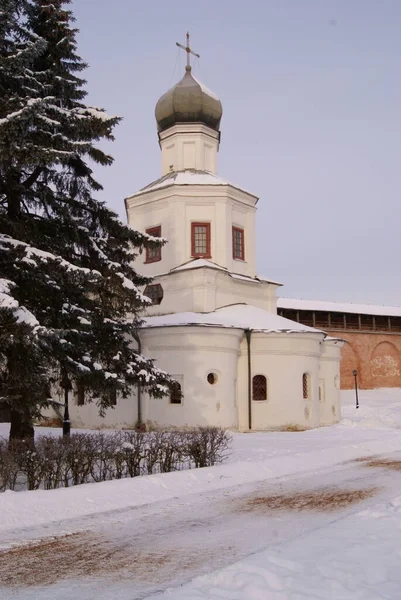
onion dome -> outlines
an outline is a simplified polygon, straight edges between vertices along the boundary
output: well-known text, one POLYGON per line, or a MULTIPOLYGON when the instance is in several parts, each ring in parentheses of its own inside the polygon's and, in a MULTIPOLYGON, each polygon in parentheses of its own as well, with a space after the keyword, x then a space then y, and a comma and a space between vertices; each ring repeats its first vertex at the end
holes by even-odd
POLYGON ((156 104, 155 113, 159 133, 178 123, 202 123, 213 129, 218 131, 222 115, 222 105, 218 97, 205 86, 194 78, 191 72, 191 67, 187 65, 184 77, 172 88, 163 95, 156 104))

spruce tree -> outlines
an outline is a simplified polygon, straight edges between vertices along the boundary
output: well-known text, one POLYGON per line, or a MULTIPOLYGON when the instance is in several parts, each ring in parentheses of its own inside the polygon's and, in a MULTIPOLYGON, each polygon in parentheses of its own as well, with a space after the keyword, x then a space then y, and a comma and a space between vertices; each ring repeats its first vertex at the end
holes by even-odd
MULTIPOLYGON (((43 383, 39 397, 25 393, 29 377, 25 372, 20 392, 11 396, 3 384, 0 391, 20 420, 30 420, 48 402, 50 383, 54 376, 84 385, 90 398, 96 398, 101 413, 111 405, 116 391, 127 397, 138 382, 155 397, 163 397, 171 383, 171 379, 133 348, 133 340, 140 325, 140 314, 149 302, 138 289, 149 281, 138 275, 132 265, 135 256, 144 249, 161 243, 123 225, 114 213, 94 196, 101 188, 88 164, 89 160, 105 165, 111 164, 112 158, 100 150, 97 144, 100 140, 113 139, 112 132, 119 119, 108 116, 104 110, 84 105, 84 81, 77 76, 86 66, 76 53, 76 29, 71 29, 72 13, 64 8, 70 2, 31 0, 17 7, 9 35, 11 41, 0 57, 0 87, 5 93, 0 102, 0 276, 12 284, 12 298, 38 322, 24 325, 30 328, 30 346, 39 354, 38 369, 34 377, 43 383), (31 47, 25 62, 21 61, 19 74, 12 93, 7 97, 7 82, 1 69, 10 56, 17 57, 19 46, 31 47)), ((7 373, 10 357, 8 353, 5 362, 7 373)))

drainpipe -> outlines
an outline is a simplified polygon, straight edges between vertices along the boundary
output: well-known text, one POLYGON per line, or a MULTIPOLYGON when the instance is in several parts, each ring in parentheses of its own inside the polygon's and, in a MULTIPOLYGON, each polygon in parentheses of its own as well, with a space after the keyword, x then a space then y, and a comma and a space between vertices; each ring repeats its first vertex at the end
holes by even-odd
MULTIPOLYGON (((142 416, 141 395, 141 384, 138 380, 137 389, 137 417, 138 429, 141 428, 142 424, 142 416)), ((139 336, 137 332, 133 332, 133 336, 138 345, 138 353, 142 355, 141 341, 139 336)))
POLYGON ((252 330, 248 329, 244 331, 247 343, 248 370, 248 427, 250 431, 252 428, 252 389, 251 374, 252 376, 251 369, 251 336, 252 330))

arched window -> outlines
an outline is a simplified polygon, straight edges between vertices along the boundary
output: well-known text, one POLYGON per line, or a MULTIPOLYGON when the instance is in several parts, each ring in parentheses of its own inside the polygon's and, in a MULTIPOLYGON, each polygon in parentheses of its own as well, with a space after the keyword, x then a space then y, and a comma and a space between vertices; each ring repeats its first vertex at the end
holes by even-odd
POLYGON ((308 373, 304 373, 302 377, 303 397, 305 399, 310 399, 310 376, 308 373))
POLYGON ((144 295, 148 297, 152 302, 153 305, 158 305, 162 302, 164 294, 162 286, 159 284, 150 284, 145 287, 144 291, 144 295))
POLYGON ((254 401, 262 401, 267 400, 267 381, 265 375, 255 375, 252 380, 252 397, 254 401))
POLYGON ((181 385, 179 382, 175 381, 172 386, 170 394, 170 403, 173 404, 181 404, 182 402, 182 390, 181 385))

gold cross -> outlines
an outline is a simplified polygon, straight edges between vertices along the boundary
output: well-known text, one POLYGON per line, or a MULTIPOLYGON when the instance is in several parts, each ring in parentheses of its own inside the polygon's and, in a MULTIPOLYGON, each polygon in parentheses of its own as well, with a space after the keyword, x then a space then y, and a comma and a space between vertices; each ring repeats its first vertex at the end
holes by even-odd
POLYGON ((194 55, 195 57, 200 58, 200 55, 196 53, 190 48, 190 44, 189 39, 190 37, 188 31, 186 34, 186 46, 183 45, 177 42, 176 43, 177 46, 182 49, 186 51, 187 55, 187 60, 186 71, 191 71, 190 58, 190 54, 194 55))

